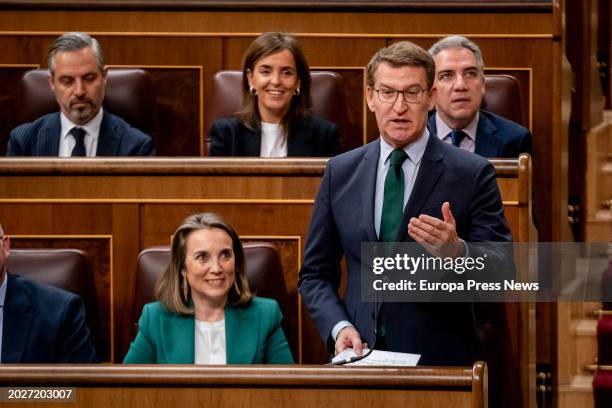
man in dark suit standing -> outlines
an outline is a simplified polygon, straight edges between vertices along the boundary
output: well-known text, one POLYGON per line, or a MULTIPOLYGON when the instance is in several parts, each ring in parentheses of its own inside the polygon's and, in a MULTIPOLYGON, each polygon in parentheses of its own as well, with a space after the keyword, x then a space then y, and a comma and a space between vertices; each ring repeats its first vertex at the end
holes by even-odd
POLYGON ((428 50, 434 59, 436 68, 434 87, 436 90, 435 113, 430 116, 429 125, 430 131, 443 141, 485 157, 497 157, 516 158, 521 153, 532 153, 532 136, 526 128, 500 116, 480 109, 485 90, 484 64, 480 48, 472 41, 464 37, 455 35, 443 38, 428 50))
MULTIPOLYGON (((366 145, 329 159, 314 206, 299 283, 299 291, 324 340, 334 345, 336 354, 350 346, 361 354, 363 343, 393 351, 421 354, 420 365, 472 365, 479 353, 471 304, 366 302, 361 299, 361 243, 379 241, 418 242, 433 255, 442 257, 474 256, 479 250, 473 242, 511 242, 511 235, 506 221, 493 167, 486 159, 443 143, 427 130, 428 112, 435 99, 433 59, 425 50, 409 42, 399 42, 378 51, 367 65, 367 104, 376 117, 380 138, 366 145), (347 283, 344 299, 339 298, 340 266, 343 255, 347 266, 347 283)), ((500 261, 509 261, 502 253, 500 261)))
POLYGON ((7 156, 58 156, 62 157, 79 156, 146 156, 154 154, 153 140, 141 131, 132 127, 122 119, 102 109, 102 103, 105 93, 107 73, 102 50, 97 40, 84 33, 78 32, 70 32, 62 35, 56 39, 51 48, 48 59, 49 75, 49 84, 57 99, 61 112, 44 115, 33 122, 20 125, 11 131, 8 143, 7 156))
POLYGON ((55 287, 39 284, 15 274, 8 273, 4 264, 10 252, 10 242, 0 225, 0 363, 96 363, 95 351, 90 339, 90 334, 85 322, 85 310, 81 299, 76 295, 55 287))

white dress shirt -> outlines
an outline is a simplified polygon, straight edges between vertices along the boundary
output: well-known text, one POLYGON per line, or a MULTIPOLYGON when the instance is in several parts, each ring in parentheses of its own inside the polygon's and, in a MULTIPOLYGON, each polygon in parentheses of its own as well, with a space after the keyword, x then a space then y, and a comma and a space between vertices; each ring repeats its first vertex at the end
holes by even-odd
POLYGON ((75 137, 69 132, 75 127, 80 127, 86 131, 84 141, 87 157, 95 157, 96 155, 100 129, 103 116, 103 110, 101 107, 98 114, 86 124, 81 126, 75 124, 66 117, 63 112, 60 115, 61 128, 59 150, 59 157, 71 157, 72 151, 76 143, 75 137))
MULTIPOLYGON (((461 142, 459 146, 461 149, 469 151, 473 153, 475 152, 475 148, 477 129, 479 118, 479 113, 478 111, 475 117, 465 128, 455 130, 461 130, 468 135, 461 142)), ((435 115, 437 135, 439 139, 447 143, 452 144, 452 139, 450 133, 455 129, 452 129, 442 120, 437 112, 435 115)))
POLYGON ((283 126, 280 124, 261 122, 261 140, 260 157, 287 157, 287 138, 284 134, 283 126))
POLYGON ((194 360, 195 364, 226 364, 226 344, 225 319, 215 322, 207 322, 195 319, 195 353, 194 360))

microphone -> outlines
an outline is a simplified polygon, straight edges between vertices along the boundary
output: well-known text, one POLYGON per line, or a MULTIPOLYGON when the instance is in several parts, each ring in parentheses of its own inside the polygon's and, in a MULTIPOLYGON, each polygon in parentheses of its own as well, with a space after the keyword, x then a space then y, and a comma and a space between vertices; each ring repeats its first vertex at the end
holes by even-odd
POLYGON ((330 365, 343 365, 356 362, 366 358, 374 351, 374 347, 371 347, 368 352, 364 354, 359 356, 355 356, 338 361, 334 362, 331 362, 330 365))

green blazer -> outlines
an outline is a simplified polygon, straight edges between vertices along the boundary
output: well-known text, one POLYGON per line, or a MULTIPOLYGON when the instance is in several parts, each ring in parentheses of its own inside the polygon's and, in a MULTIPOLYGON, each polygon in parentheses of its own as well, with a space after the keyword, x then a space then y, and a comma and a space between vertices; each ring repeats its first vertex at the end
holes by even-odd
MULTIPOLYGON (((225 306, 226 352, 227 364, 293 364, 293 358, 281 326, 282 314, 276 301, 271 299, 256 297, 248 305, 239 307, 225 306)), ((181 315, 170 312, 159 302, 145 304, 139 323, 139 331, 122 363, 129 364, 194 364, 195 319, 193 315, 181 315)))

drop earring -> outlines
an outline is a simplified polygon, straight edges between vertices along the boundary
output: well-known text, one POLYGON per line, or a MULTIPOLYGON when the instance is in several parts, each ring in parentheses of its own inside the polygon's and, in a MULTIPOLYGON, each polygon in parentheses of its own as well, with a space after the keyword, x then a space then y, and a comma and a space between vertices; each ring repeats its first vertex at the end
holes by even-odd
POLYGON ((296 96, 299 96, 300 94, 300 87, 297 87, 295 93, 296 96))
POLYGON ((188 293, 189 295, 189 290, 188 283, 185 272, 182 272, 183 282, 182 281, 183 285, 182 291, 183 291, 184 302, 187 303, 189 302, 188 293))
POLYGON ((252 85, 249 87, 249 91, 252 95, 256 95, 257 93, 254 87, 252 85))

